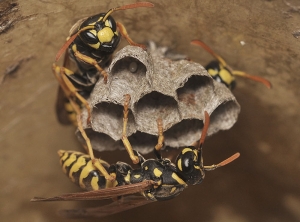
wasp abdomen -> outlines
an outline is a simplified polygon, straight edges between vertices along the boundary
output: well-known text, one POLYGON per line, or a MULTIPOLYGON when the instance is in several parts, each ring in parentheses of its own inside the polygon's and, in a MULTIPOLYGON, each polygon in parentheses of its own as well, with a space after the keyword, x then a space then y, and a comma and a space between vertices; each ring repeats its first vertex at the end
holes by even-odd
MULTIPOLYGON (((107 182, 105 178, 94 166, 90 157, 87 155, 80 152, 73 151, 69 151, 60 150, 58 153, 60 157, 60 162, 62 166, 64 172, 74 183, 78 185, 82 188, 86 190, 97 190, 101 189, 106 188, 107 182)), ((102 160, 100 160, 101 164, 107 169, 109 168, 109 164, 102 160)))

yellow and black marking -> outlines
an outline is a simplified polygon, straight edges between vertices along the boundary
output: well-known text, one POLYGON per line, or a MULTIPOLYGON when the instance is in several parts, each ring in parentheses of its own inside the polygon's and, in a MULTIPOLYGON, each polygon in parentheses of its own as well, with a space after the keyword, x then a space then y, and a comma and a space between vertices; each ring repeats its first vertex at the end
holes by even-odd
MULTIPOLYGON (((188 185, 192 185, 199 184, 204 178, 204 171, 213 170, 229 163, 239 157, 238 153, 225 160, 218 164, 209 166, 204 166, 202 156, 202 146, 204 142, 209 123, 209 117, 207 112, 205 112, 205 122, 200 139, 200 141, 197 145, 183 148, 178 156, 175 165, 169 159, 163 158, 159 152, 164 141, 162 133, 162 122, 158 122, 159 135, 158 144, 154 148, 157 156, 156 159, 146 159, 138 152, 133 150, 134 154, 139 160, 139 167, 134 169, 128 164, 121 162, 110 165, 104 161, 100 160, 102 164, 110 175, 114 175, 115 181, 112 182, 106 179, 93 164, 89 156, 79 152, 71 151, 59 151, 60 160, 63 170, 73 182, 79 185, 84 189, 93 191, 73 194, 67 194, 50 198, 34 198, 33 201, 75 200, 93 200, 117 197, 130 194, 141 193, 147 200, 156 201, 168 200, 173 198, 180 194, 188 185)), ((122 209, 127 209, 126 201, 117 205, 113 205, 109 212, 114 213, 114 208, 118 213, 122 209)), ((131 146, 128 140, 126 144, 131 146)))
POLYGON ((212 77, 213 79, 226 85, 229 89, 233 89, 234 88, 236 84, 235 80, 235 76, 239 76, 253 80, 259 82, 263 84, 268 88, 271 88, 271 83, 267 80, 261 77, 248 74, 242 71, 234 70, 228 65, 226 63, 224 59, 213 51, 210 47, 203 42, 199 40, 194 40, 190 43, 201 47, 204 49, 214 57, 215 57, 216 61, 213 61, 208 64, 205 68, 212 77))
POLYGON ((236 83, 234 75, 230 72, 230 70, 225 67, 220 63, 217 61, 212 61, 207 65, 204 67, 213 78, 214 79, 219 82, 222 83, 228 87, 228 88, 233 89, 235 88, 236 83))
MULTIPOLYGON (((66 151, 60 150, 58 153, 60 157, 60 162, 62 166, 64 172, 75 184, 79 185, 82 189, 89 190, 97 190, 102 189, 113 186, 113 184, 108 183, 105 178, 94 166, 90 157, 89 156, 79 152, 70 151, 66 151)), ((106 161, 100 160, 101 163, 108 171, 109 165, 106 161)))
MULTIPOLYGON (((63 66, 59 66, 54 63, 53 66, 53 71, 67 99, 71 100, 75 103, 80 102, 79 106, 83 105, 87 108, 88 114, 88 124, 89 122, 91 113, 89 105, 86 100, 89 96, 99 78, 102 74, 105 84, 108 79, 108 75, 104 69, 111 61, 112 55, 118 46, 121 38, 120 34, 127 40, 130 45, 138 46, 145 49, 145 46, 134 42, 129 36, 125 28, 122 24, 115 21, 111 15, 114 11, 143 7, 153 7, 154 5, 148 2, 140 2, 132 4, 126 5, 108 10, 106 13, 102 13, 83 19, 81 19, 72 27, 65 43, 56 55, 55 63, 59 59, 66 50, 63 66)), ((63 119, 63 115, 58 114, 59 116, 59 121, 64 124, 68 124, 68 121, 63 119)))

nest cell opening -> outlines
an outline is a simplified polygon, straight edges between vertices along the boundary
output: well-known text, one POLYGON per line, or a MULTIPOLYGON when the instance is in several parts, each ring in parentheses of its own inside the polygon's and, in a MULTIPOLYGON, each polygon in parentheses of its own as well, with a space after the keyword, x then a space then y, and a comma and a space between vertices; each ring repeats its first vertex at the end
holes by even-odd
POLYGON ((204 109, 209 102, 213 94, 213 89, 212 80, 212 79, 208 78, 210 77, 193 75, 188 80, 184 85, 184 86, 178 89, 177 90, 177 94, 179 102, 180 108, 182 111, 184 108, 184 112, 181 112, 182 116, 183 119, 192 118, 199 118, 203 117, 204 109))
POLYGON ((231 128, 234 124, 235 123, 239 113, 239 108, 236 103, 236 102, 231 100, 225 102, 221 104, 211 113, 210 118, 210 126, 208 130, 209 135, 214 133, 220 130, 226 130, 231 128))
POLYGON ((175 148, 186 146, 190 146, 195 142, 200 139, 200 138, 202 131, 203 125, 204 127, 203 121, 196 119, 185 119, 173 126, 171 128, 164 132, 165 140, 165 144, 170 147, 175 148))
MULTIPOLYGON (((92 114, 92 128, 96 131, 102 133, 104 133, 108 135, 115 140, 118 140, 122 138, 123 120, 124 115, 123 113, 124 107, 121 105, 105 102, 101 102, 96 105, 93 109, 92 114)), ((127 135, 130 135, 136 131, 134 118, 132 113, 130 109, 128 115, 127 131, 127 135)))
POLYGON ((155 91, 153 91, 140 99, 135 105, 136 115, 135 114, 136 119, 137 127, 139 131, 149 133, 153 135, 157 135, 158 130, 157 129, 157 124, 156 120, 161 117, 165 129, 169 128, 176 123, 180 121, 180 117, 179 115, 177 101, 173 98, 160 93, 155 91))
POLYGON ((130 78, 130 81, 140 81, 145 78, 146 73, 147 69, 145 65, 142 62, 135 58, 131 57, 126 57, 117 61, 115 65, 113 67, 111 72, 115 78, 127 79, 130 78))

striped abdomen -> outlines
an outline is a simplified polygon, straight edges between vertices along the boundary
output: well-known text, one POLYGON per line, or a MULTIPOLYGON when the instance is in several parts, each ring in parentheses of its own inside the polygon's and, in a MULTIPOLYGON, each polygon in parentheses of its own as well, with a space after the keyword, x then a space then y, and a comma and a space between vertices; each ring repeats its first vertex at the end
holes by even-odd
MULTIPOLYGON (((69 151, 59 150, 58 153, 60 157, 60 162, 62 166, 64 172, 74 183, 78 185, 82 188, 86 190, 97 190, 102 189, 107 187, 107 182, 105 178, 93 165, 90 156, 80 152, 73 151, 69 151)), ((102 160, 100 160, 101 164, 107 169, 109 168, 109 164, 102 160)))

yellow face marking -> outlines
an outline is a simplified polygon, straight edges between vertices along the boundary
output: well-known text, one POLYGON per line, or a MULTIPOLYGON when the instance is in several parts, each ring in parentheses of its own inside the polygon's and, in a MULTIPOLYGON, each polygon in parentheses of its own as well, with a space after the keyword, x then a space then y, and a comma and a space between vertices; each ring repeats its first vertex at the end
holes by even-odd
POLYGON ((109 20, 106 20, 105 22, 105 26, 110 27, 111 27, 109 20))
POLYGON ((148 170, 148 166, 146 166, 145 165, 144 170, 148 170))
POLYGON ((218 73, 218 70, 212 69, 208 69, 208 73, 212 76, 214 77, 214 76, 218 75, 219 71, 218 73))
POLYGON ((111 28, 107 27, 103 28, 103 29, 99 31, 97 35, 100 42, 100 43, 111 42, 112 38, 113 38, 114 34, 111 28))
MULTIPOLYGON (((96 24, 96 22, 93 22, 88 24, 90 26, 92 26, 96 24)), ((101 18, 102 18, 102 17, 101 16, 101 18)), ((99 21, 99 20, 98 19, 98 21, 99 21)))
MULTIPOLYGON (((103 18, 104 17, 99 17, 99 20, 98 18, 97 22, 102 20, 103 18)), ((94 22, 93 24, 95 24, 94 22)))
POLYGON ((160 177, 162 175, 162 171, 158 170, 160 169, 155 168, 153 172, 156 177, 160 177))
POLYGON ((98 49, 100 47, 100 43, 99 42, 95 44, 87 44, 93 48, 98 49))
POLYGON ((77 172, 80 168, 81 167, 86 165, 86 162, 84 157, 82 155, 81 158, 80 156, 72 166, 69 172, 69 178, 74 182, 75 182, 75 178, 72 175, 72 174, 77 172))
POLYGON ((97 36, 97 34, 96 30, 93 29, 88 31, 93 34, 95 36, 97 36))
POLYGON ((172 178, 180 184, 185 185, 187 184, 181 179, 181 177, 180 179, 176 173, 172 173, 172 178))
POLYGON ((231 73, 227 70, 225 69, 221 69, 219 73, 220 78, 227 84, 230 85, 230 84, 234 79, 234 78, 231 73))
POLYGON ((182 170, 182 160, 180 158, 177 162, 177 167, 178 167, 181 172, 182 170))
POLYGON ((170 192, 170 194, 174 193, 177 188, 175 187, 173 187, 170 192))

